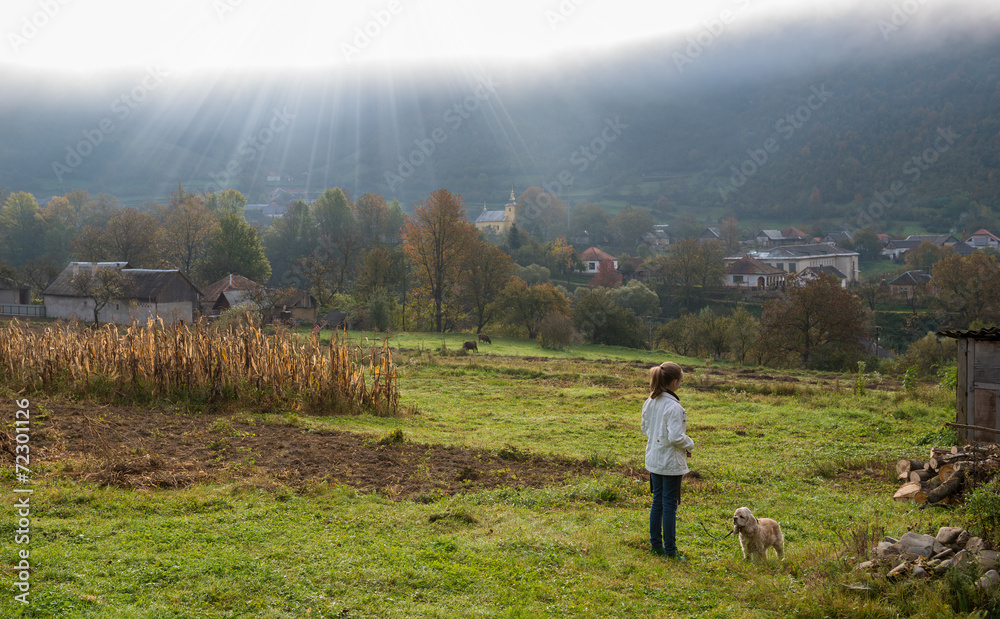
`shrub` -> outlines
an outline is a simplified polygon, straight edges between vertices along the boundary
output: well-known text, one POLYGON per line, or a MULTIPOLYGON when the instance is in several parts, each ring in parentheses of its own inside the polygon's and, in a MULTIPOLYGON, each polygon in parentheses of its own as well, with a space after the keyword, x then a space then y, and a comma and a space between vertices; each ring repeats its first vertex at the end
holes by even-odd
POLYGON ((928 333, 927 335, 911 344, 899 362, 899 367, 911 368, 915 366, 920 377, 932 378, 939 367, 954 365, 956 361, 956 350, 954 342, 950 339, 946 342, 932 333, 928 333))
POLYGON ((579 341, 579 337, 570 318, 558 313, 551 313, 543 319, 539 328, 539 332, 538 341, 543 348, 558 350, 562 350, 579 341))
POLYGON ((995 479, 990 482, 977 488, 967 497, 964 509, 969 519, 970 528, 982 538, 995 544, 1000 542, 1000 479, 995 479))

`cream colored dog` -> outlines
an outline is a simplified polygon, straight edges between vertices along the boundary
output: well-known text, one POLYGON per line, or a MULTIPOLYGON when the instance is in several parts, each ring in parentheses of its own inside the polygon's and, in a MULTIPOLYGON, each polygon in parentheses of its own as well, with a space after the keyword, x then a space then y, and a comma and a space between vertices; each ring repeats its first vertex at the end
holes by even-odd
POLYGON ((738 535, 743 554, 745 559, 752 559, 766 560, 767 549, 772 547, 776 550, 779 560, 783 558, 784 540, 779 523, 771 518, 756 518, 748 508, 740 507, 735 511, 733 519, 734 530, 738 535))

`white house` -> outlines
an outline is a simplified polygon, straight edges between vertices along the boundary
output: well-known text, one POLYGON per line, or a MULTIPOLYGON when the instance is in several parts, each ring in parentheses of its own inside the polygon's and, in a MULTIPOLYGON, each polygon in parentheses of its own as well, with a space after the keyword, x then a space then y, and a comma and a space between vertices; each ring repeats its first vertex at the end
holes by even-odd
POLYGON ((983 249, 987 248, 1000 249, 1000 238, 985 229, 980 229, 972 234, 965 242, 975 249, 983 249))
MULTIPOLYGON (((860 279, 859 256, 858 252, 848 251, 831 244, 816 243, 818 244, 786 245, 750 252, 748 255, 768 265, 780 269, 786 273, 796 273, 811 268, 832 267, 841 274, 841 284, 845 286, 860 279)), ((732 256, 725 259, 728 267, 744 256, 732 256)))
POLYGON ((781 269, 771 266, 749 255, 744 255, 727 266, 724 278, 724 285, 728 287, 743 288, 754 290, 762 290, 783 285, 786 272, 781 269))
POLYGON ((600 263, 605 260, 611 260, 614 269, 618 269, 618 262, 616 258, 596 247, 591 247, 580 253, 580 258, 584 265, 583 273, 589 275, 597 275, 600 263))
POLYGON ((42 292, 46 315, 50 317, 91 321, 94 315, 95 300, 82 294, 73 284, 73 279, 80 273, 96 273, 98 269, 116 269, 131 279, 132 289, 124 298, 110 300, 98 313, 99 321, 120 324, 129 324, 134 320, 144 322, 150 318, 161 318, 166 324, 181 321, 192 322, 199 304, 200 292, 179 270, 134 269, 126 262, 71 262, 42 292))

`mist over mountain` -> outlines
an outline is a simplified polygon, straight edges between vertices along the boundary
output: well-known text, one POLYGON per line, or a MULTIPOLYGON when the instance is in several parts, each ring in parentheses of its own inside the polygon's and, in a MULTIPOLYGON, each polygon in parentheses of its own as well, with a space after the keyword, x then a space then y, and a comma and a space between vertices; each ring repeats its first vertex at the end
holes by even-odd
POLYGON ((356 195, 370 190, 400 200, 408 207, 441 186, 463 195, 469 205, 502 203, 513 187, 545 186, 570 204, 585 202, 644 205, 665 221, 685 210, 715 208, 747 219, 848 217, 897 181, 905 187, 887 220, 933 211, 946 228, 955 215, 946 208, 961 193, 963 203, 995 204, 1000 196, 1000 41, 993 16, 959 16, 926 7, 915 17, 873 13, 864 18, 741 28, 710 19, 701 30, 671 41, 651 41, 612 53, 577 55, 539 66, 463 63, 428 70, 362 66, 333 71, 184 76, 153 66, 123 74, 74 77, 6 72, 7 95, 0 104, 0 188, 30 191, 42 198, 79 188, 114 194, 130 204, 161 199, 181 181, 192 190, 240 189, 254 204, 276 186, 308 189, 312 196, 336 185, 356 195))

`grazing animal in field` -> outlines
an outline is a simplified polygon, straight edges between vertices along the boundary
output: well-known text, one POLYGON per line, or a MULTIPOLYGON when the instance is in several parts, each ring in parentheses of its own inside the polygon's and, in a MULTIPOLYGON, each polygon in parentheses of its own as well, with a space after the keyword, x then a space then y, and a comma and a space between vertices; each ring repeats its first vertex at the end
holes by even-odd
POLYGON ((477 342, 473 341, 465 341, 462 348, 466 351, 474 351, 478 352, 477 342))
POLYGON ((757 559, 762 561, 766 559, 768 548, 774 548, 779 559, 783 559, 784 539, 779 523, 771 518, 756 518, 748 508, 740 507, 735 511, 733 519, 734 530, 738 535, 742 551, 745 559, 757 559))
POLYGON ((479 335, 478 333, 478 339, 480 342, 484 342, 490 344, 492 344, 491 339, 488 335, 480 333, 479 335))

